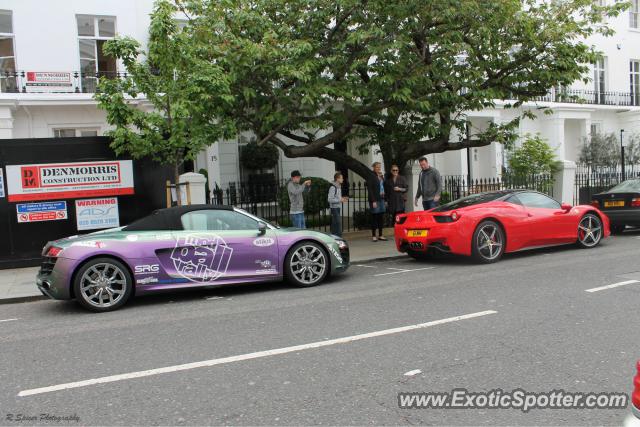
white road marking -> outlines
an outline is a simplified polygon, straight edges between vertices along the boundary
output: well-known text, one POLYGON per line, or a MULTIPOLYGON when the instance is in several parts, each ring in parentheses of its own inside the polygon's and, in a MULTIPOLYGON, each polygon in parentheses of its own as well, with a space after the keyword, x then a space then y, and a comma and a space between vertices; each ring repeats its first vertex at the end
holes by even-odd
POLYGON ((22 397, 100 384, 120 381, 200 368, 260 358, 341 344, 372 338, 405 332, 480 317, 498 313, 492 310, 478 312, 417 324, 382 330, 356 335, 281 348, 239 355, 184 364, 114 375, 79 381, 20 391, 17 396, 22 397))
POLYGON ((421 271, 426 270, 433 269, 436 267, 425 267, 427 268, 412 269, 408 270, 396 271, 385 273, 383 273, 375 274, 374 277, 381 276, 396 274, 404 273, 409 272, 421 271))
POLYGON ((404 373, 404 376, 414 376, 423 372, 419 369, 414 369, 416 370, 407 371, 409 372, 404 373))
POLYGON ((387 267, 388 270, 393 270, 406 271, 410 271, 409 269, 395 268, 387 267))
POLYGON ((207 297, 206 300, 213 300, 222 299, 225 297, 219 296, 210 296, 212 297, 207 297))
POLYGON ((640 283, 640 281, 636 280, 628 280, 626 281, 620 282, 609 285, 585 290, 585 292, 589 292, 591 293, 600 291, 628 285, 638 283, 640 283))
POLYGON ((367 265, 353 265, 357 267, 372 268, 376 268, 378 267, 367 265))
POLYGON ((6 319, 0 320, 0 322, 6 322, 15 321, 19 319, 17 318, 9 318, 11 319, 6 319))

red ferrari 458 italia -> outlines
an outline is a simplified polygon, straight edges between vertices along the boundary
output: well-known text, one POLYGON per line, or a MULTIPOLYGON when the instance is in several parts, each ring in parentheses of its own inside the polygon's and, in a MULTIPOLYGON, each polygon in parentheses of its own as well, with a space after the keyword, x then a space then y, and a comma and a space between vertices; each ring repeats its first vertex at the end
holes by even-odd
POLYGON ((576 243, 583 248, 593 248, 604 238, 610 235, 609 220, 601 211, 590 205, 572 206, 560 203, 542 193, 528 190, 506 190, 471 195, 427 211, 419 211, 397 215, 395 227, 395 241, 398 250, 420 260, 434 250, 473 257, 480 262, 489 263, 499 260, 505 252, 511 252, 537 247, 576 243))

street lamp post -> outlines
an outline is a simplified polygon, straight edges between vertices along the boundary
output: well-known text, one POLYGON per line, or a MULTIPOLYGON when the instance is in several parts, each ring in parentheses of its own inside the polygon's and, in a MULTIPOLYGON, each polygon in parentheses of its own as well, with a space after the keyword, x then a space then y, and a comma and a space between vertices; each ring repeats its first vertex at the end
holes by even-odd
POLYGON ((625 170, 625 154, 624 150, 623 137, 624 129, 621 129, 620 133, 621 153, 621 175, 622 181, 626 181, 625 170))

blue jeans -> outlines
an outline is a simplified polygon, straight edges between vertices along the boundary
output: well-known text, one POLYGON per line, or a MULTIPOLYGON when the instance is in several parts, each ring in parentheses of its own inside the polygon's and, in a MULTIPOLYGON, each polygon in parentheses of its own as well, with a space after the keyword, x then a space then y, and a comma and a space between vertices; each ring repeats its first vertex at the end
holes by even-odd
POLYGON ((298 213, 294 214, 290 214, 290 215, 292 222, 293 227, 304 229, 306 228, 304 213, 298 213))
POLYGON ((331 234, 341 237, 342 235, 342 227, 341 208, 331 208, 331 234))
POLYGON ((438 206, 438 202, 437 202, 433 200, 422 200, 423 210, 428 210, 434 208, 438 206))

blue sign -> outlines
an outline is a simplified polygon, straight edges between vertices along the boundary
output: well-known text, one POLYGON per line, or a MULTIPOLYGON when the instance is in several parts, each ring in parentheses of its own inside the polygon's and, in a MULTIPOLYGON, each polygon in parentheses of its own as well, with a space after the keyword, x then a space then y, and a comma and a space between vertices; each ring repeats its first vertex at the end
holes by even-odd
POLYGON ((26 213, 40 212, 61 211, 66 211, 67 206, 65 201, 61 201, 57 202, 43 202, 23 204, 17 204, 17 214, 26 213))

